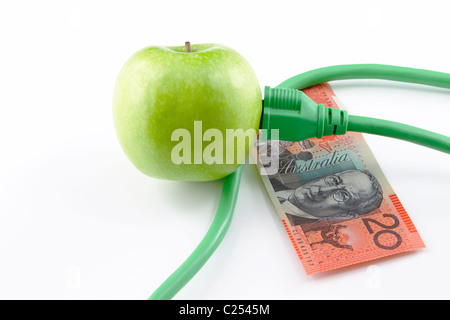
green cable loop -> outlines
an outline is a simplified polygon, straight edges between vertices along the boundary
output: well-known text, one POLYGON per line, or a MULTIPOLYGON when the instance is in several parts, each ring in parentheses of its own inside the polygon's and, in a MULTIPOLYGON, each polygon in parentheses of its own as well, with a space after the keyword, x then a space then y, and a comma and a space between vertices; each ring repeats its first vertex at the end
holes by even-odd
MULTIPOLYGON (((450 74, 440 72, 387 65, 373 64, 355 64, 353 65, 344 65, 332 66, 309 71, 291 78, 282 83, 278 87, 294 88, 300 90, 322 83, 336 80, 357 79, 373 79, 388 80, 419 84, 443 88, 450 89, 450 74)), ((407 125, 395 122, 367 117, 349 116, 347 131, 351 131, 375 134, 408 141, 414 143, 448 153, 450 153, 450 137, 407 125)))
POLYGON ((340 80, 363 79, 376 79, 412 83, 426 85, 443 88, 450 89, 450 74, 427 70, 378 64, 352 64, 350 65, 343 65, 331 66, 313 70, 294 76, 281 83, 278 87, 294 88, 301 90, 311 86, 331 81, 340 80))

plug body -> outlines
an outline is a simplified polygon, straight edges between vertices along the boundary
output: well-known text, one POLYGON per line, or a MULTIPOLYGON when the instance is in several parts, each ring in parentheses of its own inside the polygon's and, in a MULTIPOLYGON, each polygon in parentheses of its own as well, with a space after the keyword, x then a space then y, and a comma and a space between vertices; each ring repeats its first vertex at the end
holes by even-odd
POLYGON ((272 129, 278 129, 278 140, 289 141, 301 141, 313 138, 321 138, 325 136, 340 135, 347 133, 348 119, 348 113, 344 110, 330 108, 326 107, 322 104, 317 104, 301 91, 295 89, 285 88, 273 88, 266 86, 264 94, 264 104, 261 129, 267 129, 267 135, 262 135, 271 141, 273 134, 272 129))

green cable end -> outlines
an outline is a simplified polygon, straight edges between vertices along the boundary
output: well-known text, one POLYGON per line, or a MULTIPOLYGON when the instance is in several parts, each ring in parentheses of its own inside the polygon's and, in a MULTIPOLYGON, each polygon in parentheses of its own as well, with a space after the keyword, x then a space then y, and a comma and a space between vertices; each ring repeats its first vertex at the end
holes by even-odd
POLYGON ((342 135, 347 132, 348 120, 348 115, 347 111, 325 107, 323 104, 317 104, 301 91, 289 88, 271 88, 267 86, 265 88, 262 128, 267 130, 267 135, 262 135, 269 140, 272 139, 287 141, 302 141, 308 139, 336 135, 342 135), (274 129, 278 129, 278 137, 274 135, 276 134, 274 129))

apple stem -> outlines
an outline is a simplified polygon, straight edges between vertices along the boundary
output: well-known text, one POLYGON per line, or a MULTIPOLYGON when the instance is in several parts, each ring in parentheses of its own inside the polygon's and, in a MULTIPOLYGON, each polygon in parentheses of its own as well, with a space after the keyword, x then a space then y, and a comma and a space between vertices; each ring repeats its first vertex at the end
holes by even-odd
POLYGON ((185 45, 186 51, 187 53, 191 53, 191 45, 189 41, 187 41, 186 43, 185 41, 185 45))

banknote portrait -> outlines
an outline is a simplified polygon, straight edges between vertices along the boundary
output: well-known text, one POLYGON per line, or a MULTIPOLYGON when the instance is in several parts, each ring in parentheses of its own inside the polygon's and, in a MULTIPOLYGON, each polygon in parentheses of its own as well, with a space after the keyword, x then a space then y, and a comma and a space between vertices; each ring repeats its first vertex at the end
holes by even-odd
POLYGON ((267 158, 273 161, 278 161, 278 172, 269 176, 270 182, 280 203, 282 209, 285 213, 300 218, 307 219, 303 222, 325 219, 336 221, 349 220, 369 213, 379 208, 383 200, 383 190, 375 176, 366 170, 362 171, 351 165, 351 161, 341 155, 335 153, 330 155, 327 159, 326 165, 322 167, 316 165, 313 170, 301 170, 305 165, 314 163, 313 154, 307 150, 314 148, 314 143, 310 141, 300 141, 302 152, 292 153, 288 149, 295 143, 291 142, 278 141, 278 148, 273 148, 273 141, 260 146, 261 151, 265 150, 267 158), (272 154, 274 149, 278 151, 277 155, 272 154))
POLYGON ((322 177, 302 185, 295 189, 291 190, 281 190, 276 193, 282 207, 286 213, 308 219, 321 219, 344 220, 353 219, 371 212, 380 207, 383 199, 383 194, 381 186, 375 177, 370 172, 363 172, 356 170, 347 170, 322 177))

